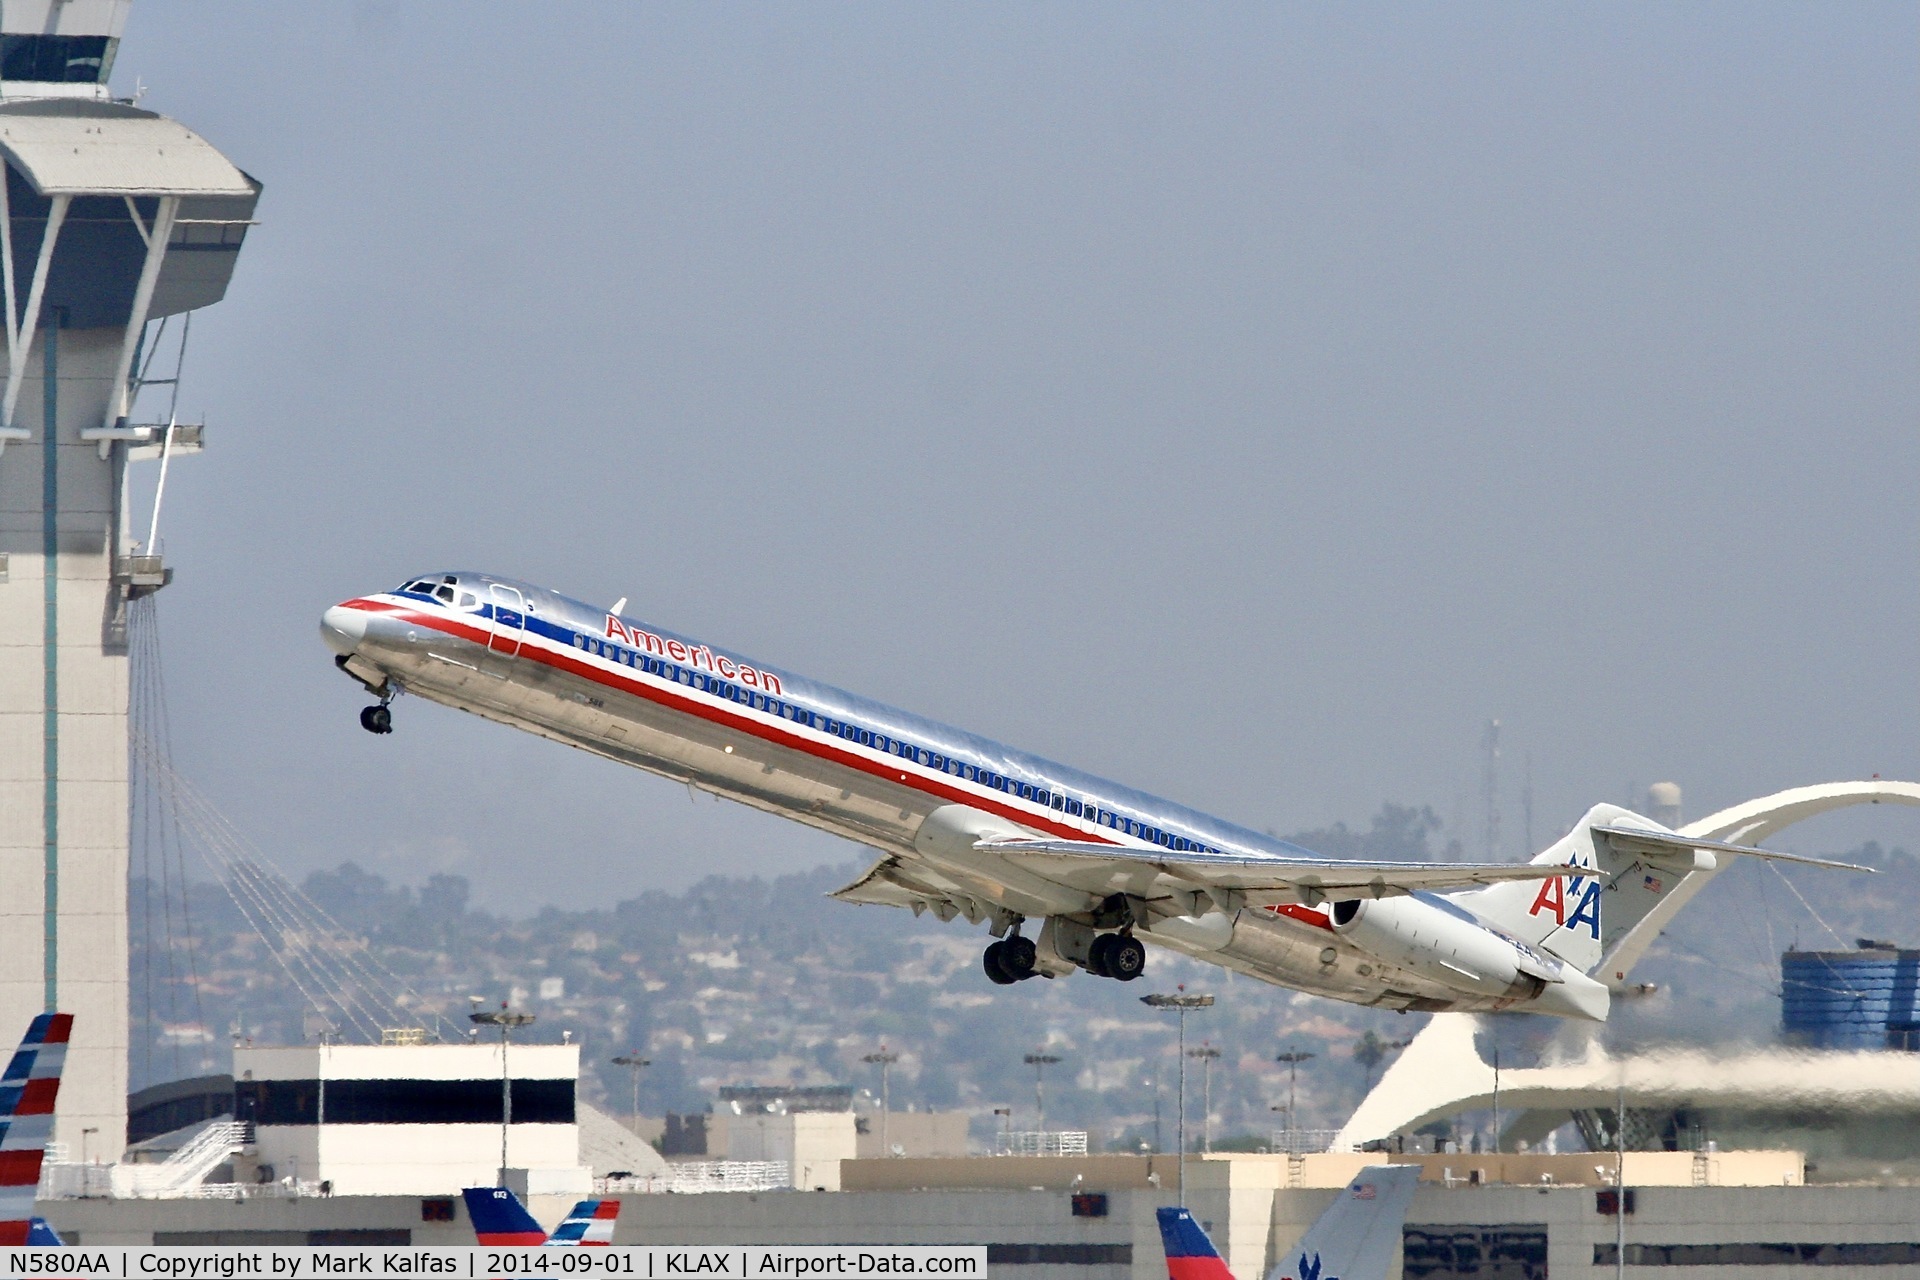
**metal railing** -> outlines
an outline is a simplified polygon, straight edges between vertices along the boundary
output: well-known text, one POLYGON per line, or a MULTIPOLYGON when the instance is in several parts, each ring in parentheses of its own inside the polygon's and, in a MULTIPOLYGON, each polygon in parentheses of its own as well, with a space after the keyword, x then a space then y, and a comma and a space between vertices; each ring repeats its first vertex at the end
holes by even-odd
POLYGON ((1271 1132, 1269 1149, 1272 1153, 1296 1156, 1328 1151, 1340 1131, 1336 1129, 1279 1129, 1271 1132))
POLYGON ((757 1192, 783 1189, 792 1187, 791 1165, 784 1161, 706 1161, 670 1164, 664 1174, 594 1179, 595 1195, 646 1194, 698 1194, 718 1192, 757 1192))
POLYGON ((1003 1156, 1085 1156, 1088 1152, 1088 1135, 1086 1131, 1014 1131, 998 1134, 995 1154, 1003 1156))
POLYGON ((228 1120, 210 1123, 164 1162, 145 1165, 125 1164, 113 1166, 114 1195, 121 1198, 184 1198, 193 1196, 209 1174, 253 1142, 253 1126, 248 1122, 228 1120))

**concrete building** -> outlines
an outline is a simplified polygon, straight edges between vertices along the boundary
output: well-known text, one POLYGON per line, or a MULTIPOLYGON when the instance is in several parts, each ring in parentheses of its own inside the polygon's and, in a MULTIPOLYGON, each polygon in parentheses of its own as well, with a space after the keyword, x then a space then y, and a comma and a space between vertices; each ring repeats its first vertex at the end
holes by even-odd
MULTIPOLYGON (((151 321, 217 302, 225 290, 261 188, 183 125, 108 98, 107 81, 129 0, 10 0, 0 8, 0 197, 0 290, 7 298, 0 414, 0 1029, 15 1036, 35 1013, 56 1008, 76 1015, 54 1140, 77 1152, 89 1132, 96 1151, 124 1146, 128 1047, 126 603, 164 583, 167 570, 126 529, 128 466, 160 445, 157 429, 131 420, 136 353, 151 321)), ((174 432, 176 445, 198 445, 198 428, 174 432)))
MULTIPOLYGON (((235 1047, 234 1071, 237 1118, 254 1126, 254 1159, 265 1183, 284 1179, 327 1184, 332 1194, 370 1196, 445 1196, 468 1186, 496 1184, 503 1166, 503 1068, 500 1044, 396 1046, 313 1045, 288 1047, 235 1047)), ((577 1045, 514 1045, 510 1047, 512 1123, 506 1126, 505 1168, 518 1174, 520 1187, 541 1195, 584 1196, 591 1186, 591 1170, 582 1166, 575 1103, 580 1051, 577 1045)))

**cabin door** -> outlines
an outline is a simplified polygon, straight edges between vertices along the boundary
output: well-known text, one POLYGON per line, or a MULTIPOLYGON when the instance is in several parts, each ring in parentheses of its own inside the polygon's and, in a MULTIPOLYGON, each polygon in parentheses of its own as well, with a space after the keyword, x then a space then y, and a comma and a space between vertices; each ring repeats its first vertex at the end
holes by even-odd
POLYGON ((525 619, 525 603, 523 595, 518 589, 500 584, 489 584, 495 629, 489 633, 489 648, 492 653, 509 659, 518 655, 524 635, 525 619))

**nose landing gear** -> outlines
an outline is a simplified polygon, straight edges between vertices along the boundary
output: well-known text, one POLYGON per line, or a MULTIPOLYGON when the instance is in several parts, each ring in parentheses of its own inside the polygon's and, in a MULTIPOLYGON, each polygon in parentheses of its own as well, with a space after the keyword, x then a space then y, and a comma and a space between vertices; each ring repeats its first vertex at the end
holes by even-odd
POLYGON ((390 734, 392 730, 392 715, 388 704, 382 703, 364 708, 360 714, 360 724, 366 731, 379 735, 390 734))

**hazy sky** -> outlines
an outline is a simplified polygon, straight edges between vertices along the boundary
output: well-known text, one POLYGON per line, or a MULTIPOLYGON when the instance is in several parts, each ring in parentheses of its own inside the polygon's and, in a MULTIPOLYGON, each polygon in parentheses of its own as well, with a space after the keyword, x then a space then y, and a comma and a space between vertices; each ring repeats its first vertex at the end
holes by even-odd
MULTIPOLYGON (((1501 718, 1507 856, 1520 855, 1519 781, 1531 756, 1537 845, 1596 802, 1664 777, 1683 783, 1690 815, 1793 784, 1873 774, 1920 777, 1920 514, 1919 9, 1912 5, 1004 5, 275 4, 139 0, 115 69, 115 88, 194 127, 267 186, 228 299, 198 319, 182 406, 209 421, 209 452, 174 469, 161 533, 179 579, 161 597, 178 765, 291 870, 353 859, 400 881, 458 870, 486 906, 586 905, 701 876, 847 859, 853 847, 419 700, 402 699, 391 738, 358 729, 359 690, 333 669, 315 629, 324 606, 428 569, 479 568, 534 580, 652 621, 1251 824, 1290 832, 1416 802, 1478 830, 1481 724, 1501 718)), ((1920 848, 1920 815, 1879 812, 1802 831, 1806 848, 1871 836, 1920 848)))

